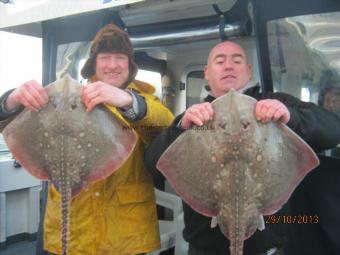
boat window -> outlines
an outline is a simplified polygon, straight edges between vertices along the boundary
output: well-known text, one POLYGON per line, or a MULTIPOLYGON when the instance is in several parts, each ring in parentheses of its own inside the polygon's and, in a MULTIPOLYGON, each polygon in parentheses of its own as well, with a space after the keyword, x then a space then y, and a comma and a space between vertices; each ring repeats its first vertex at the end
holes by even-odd
POLYGON ((86 60, 89 55, 91 42, 76 42, 65 44, 58 45, 57 51, 56 64, 56 78, 59 79, 63 77, 64 75, 69 74, 72 78, 77 80, 83 84, 87 84, 87 80, 82 78, 81 74, 81 70, 86 60))
POLYGON ((160 73, 158 72, 139 69, 137 75, 136 74, 136 79, 139 80, 146 82, 152 85, 156 90, 155 95, 159 98, 161 98, 162 92, 162 78, 160 73))
MULTIPOLYGON (((26 81, 35 80, 41 83, 42 79, 42 39, 38 38, 6 32, 0 32, 0 95, 9 90, 19 86, 26 81)), ((0 160, 10 160, 12 157, 0 133, 0 160)))
POLYGON ((24 82, 30 80, 35 80, 41 83, 42 77, 42 39, 39 38, 0 31, 0 94, 1 95, 8 90, 19 86, 24 82))
POLYGON ((187 79, 186 83, 187 87, 186 94, 187 92, 186 99, 186 108, 190 107, 191 105, 196 104, 202 102, 207 95, 208 93, 208 89, 207 82, 204 78, 204 72, 202 71, 192 71, 187 75, 187 79))
POLYGON ((340 12, 327 13, 289 17, 271 21, 267 23, 268 37, 268 42, 270 57, 271 71, 273 79, 274 90, 289 93, 307 102, 313 102, 330 111, 340 112, 340 38, 339 34, 340 26, 340 12))
POLYGON ((5 142, 1 133, 0 134, 0 161, 11 160, 12 158, 12 156, 5 142))

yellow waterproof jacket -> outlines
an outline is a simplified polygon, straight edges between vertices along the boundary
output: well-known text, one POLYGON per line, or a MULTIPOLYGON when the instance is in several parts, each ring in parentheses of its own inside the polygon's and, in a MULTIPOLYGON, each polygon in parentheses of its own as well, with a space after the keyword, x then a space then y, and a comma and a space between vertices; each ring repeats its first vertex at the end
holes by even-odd
MULTIPOLYGON (((136 81, 127 86, 145 98, 147 106, 146 116, 142 120, 128 124, 114 106, 106 107, 119 117, 138 133, 137 143, 131 155, 121 168, 104 180, 91 184, 88 190, 82 192, 71 201, 70 216, 70 235, 68 255, 129 255, 149 252, 159 248, 159 234, 155 203, 155 196, 151 177, 143 164, 144 145, 156 135, 155 128, 169 126, 173 119, 171 112, 159 102, 158 98, 151 94, 150 85, 136 81)), ((61 254, 61 233, 60 229, 61 223, 60 195, 50 184, 44 226, 44 249, 55 254, 61 254)))

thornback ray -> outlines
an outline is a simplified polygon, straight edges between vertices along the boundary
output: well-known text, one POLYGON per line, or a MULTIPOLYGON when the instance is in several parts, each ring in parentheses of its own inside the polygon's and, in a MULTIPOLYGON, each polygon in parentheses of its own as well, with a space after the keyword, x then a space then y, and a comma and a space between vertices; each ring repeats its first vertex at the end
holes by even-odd
POLYGON ((262 123, 255 119, 254 110, 257 100, 232 90, 225 95, 212 102, 215 114, 214 119, 204 126, 190 129, 181 134, 168 148, 162 155, 157 164, 157 168, 161 171, 176 191, 188 205, 201 214, 211 217, 217 217, 217 222, 222 232, 230 241, 230 255, 243 255, 243 242, 248 238, 258 229, 264 229, 263 215, 271 215, 280 209, 306 174, 318 165, 319 161, 316 155, 307 143, 285 125, 279 122, 262 123))
POLYGON ((49 103, 38 112, 32 112, 26 109, 17 116, 3 131, 4 138, 13 155, 29 173, 40 179, 50 181, 61 195, 62 255, 67 254, 69 227, 69 208, 72 198, 88 187, 91 182, 102 180, 115 172, 126 161, 133 150, 137 140, 136 135, 124 122, 103 106, 98 106, 88 113, 81 99, 82 85, 68 76, 65 77, 49 85, 45 88, 49 96, 49 103))

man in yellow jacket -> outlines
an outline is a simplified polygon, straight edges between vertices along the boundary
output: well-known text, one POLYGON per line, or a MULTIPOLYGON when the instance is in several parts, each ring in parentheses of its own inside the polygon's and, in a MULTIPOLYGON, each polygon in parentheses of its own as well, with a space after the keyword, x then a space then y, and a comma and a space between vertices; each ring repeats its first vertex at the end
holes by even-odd
MULTIPOLYGON (((137 70, 137 66, 134 61, 133 50, 128 34, 110 23, 98 32, 91 47, 90 55, 81 72, 84 78, 88 78, 90 82, 83 90, 82 100, 89 112, 98 104, 103 104, 117 116, 138 133, 137 143, 134 150, 128 159, 119 170, 104 180, 92 184, 88 190, 84 191, 72 200, 70 218, 70 235, 68 255, 130 255, 147 253, 159 248, 159 235, 154 193, 152 181, 144 166, 143 160, 144 146, 155 136, 155 129, 168 126, 173 121, 173 116, 169 110, 160 103, 157 97, 153 96, 154 89, 151 85, 134 80, 137 70)), ((48 97, 43 87, 35 81, 30 81, 7 93, 0 100, 0 131, 10 118, 24 107, 36 112, 48 103, 48 97)), ((50 184, 44 223, 44 250, 49 254, 61 254, 60 211, 60 196, 50 184)))

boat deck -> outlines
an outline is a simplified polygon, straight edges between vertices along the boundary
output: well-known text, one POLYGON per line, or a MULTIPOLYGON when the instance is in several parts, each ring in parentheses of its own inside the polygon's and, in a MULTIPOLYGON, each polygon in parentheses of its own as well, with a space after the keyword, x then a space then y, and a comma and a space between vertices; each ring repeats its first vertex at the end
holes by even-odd
POLYGON ((35 242, 25 241, 21 241, 23 242, 19 242, 8 245, 4 250, 0 250, 0 255, 35 255, 35 242))

